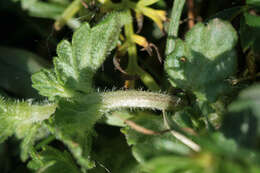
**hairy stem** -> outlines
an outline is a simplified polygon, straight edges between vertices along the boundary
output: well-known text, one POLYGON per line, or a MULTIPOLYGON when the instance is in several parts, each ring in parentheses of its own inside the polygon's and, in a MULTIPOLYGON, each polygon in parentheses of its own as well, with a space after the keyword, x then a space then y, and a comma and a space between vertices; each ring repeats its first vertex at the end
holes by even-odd
POLYGON ((133 91, 120 91, 108 92, 100 93, 102 98, 102 104, 106 110, 110 110, 120 108, 144 108, 148 109, 167 110, 176 110, 180 108, 185 105, 185 103, 181 98, 164 94, 150 92, 142 91, 137 91, 131 90, 133 91))

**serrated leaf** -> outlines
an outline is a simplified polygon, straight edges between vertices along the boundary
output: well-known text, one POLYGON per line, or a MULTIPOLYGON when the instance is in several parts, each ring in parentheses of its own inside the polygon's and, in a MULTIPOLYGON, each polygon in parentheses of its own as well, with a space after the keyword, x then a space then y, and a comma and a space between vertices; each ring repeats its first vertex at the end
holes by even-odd
POLYGON ((92 80, 93 76, 97 70, 102 64, 107 56, 113 48, 115 48, 120 32, 121 28, 124 24, 129 22, 129 20, 123 20, 128 18, 127 13, 112 13, 107 16, 104 20, 94 27, 90 29, 89 25, 86 24, 79 28, 74 34, 72 40, 72 49, 74 62, 73 66, 79 72, 78 79, 79 83, 77 87, 78 90, 88 93, 92 90, 92 80))
POLYGON ((88 23, 83 24, 73 35, 72 44, 65 40, 60 43, 57 48, 57 53, 58 57, 55 58, 54 61, 55 70, 44 70, 32 76, 33 86, 35 88, 43 95, 48 97, 52 100, 55 96, 66 97, 74 97, 77 91, 87 93, 93 92, 92 83, 92 79, 95 73, 112 49, 114 49, 118 40, 121 28, 126 22, 129 22, 129 20, 124 20, 129 17, 126 13, 120 12, 122 13, 112 13, 105 18, 104 20, 91 29, 88 23))
POLYGON ((49 118, 54 112, 56 107, 54 104, 36 105, 37 104, 31 105, 30 101, 24 102, 15 102, 7 100, 0 98, 0 120, 1 118, 0 125, 0 142, 4 141, 10 136, 15 134, 18 139, 23 139, 21 146, 21 154, 22 160, 26 160, 28 156, 28 152, 31 150, 35 140, 39 126, 44 120, 49 118))
POLYGON ((169 80, 174 87, 178 87, 192 92, 201 100, 215 101, 217 97, 227 91, 228 87, 226 79, 236 71, 236 56, 234 48, 237 42, 237 36, 235 30, 230 23, 217 19, 213 19, 205 26, 204 24, 200 23, 196 25, 186 34, 185 41, 178 39, 176 42, 175 50, 169 55, 167 57, 165 65, 165 69, 169 76, 169 80))
POLYGON ((47 146, 49 147, 45 147, 40 153, 36 153, 32 154, 33 158, 32 159, 28 164, 28 167, 38 172, 45 173, 55 173, 59 172, 66 173, 80 173, 80 172, 75 163, 73 159, 69 153, 65 151, 63 152, 60 151, 54 148, 47 146))
MULTIPOLYGON (((143 134, 134 130, 129 127, 125 127, 122 131, 125 135, 127 140, 127 142, 131 147, 132 145, 132 151, 135 158, 141 163, 143 163, 154 157, 159 156, 166 154, 175 154, 173 153, 182 154, 187 154, 190 152, 189 148, 180 142, 174 137, 169 133, 164 133, 160 135, 149 135, 143 134)), ((135 122, 137 124, 148 129, 158 132, 165 130, 165 127, 163 123, 162 117, 155 116, 149 115, 141 115, 131 119, 129 119, 135 122)))
POLYGON ((82 168, 83 172, 87 169, 92 168, 94 164, 90 159, 90 154, 92 142, 92 136, 95 134, 93 129, 95 122, 101 118, 100 105, 101 99, 98 94, 92 94, 90 95, 82 96, 80 101, 68 101, 64 100, 59 103, 57 110, 54 115, 49 125, 53 134, 69 148, 75 158, 77 162, 82 168))
POLYGON ((51 100, 53 100, 56 96, 63 97, 71 97, 73 96, 73 92, 68 89, 65 88, 59 83, 53 70, 46 70, 44 69, 32 75, 32 77, 33 87, 38 90, 41 95, 46 96, 51 100))

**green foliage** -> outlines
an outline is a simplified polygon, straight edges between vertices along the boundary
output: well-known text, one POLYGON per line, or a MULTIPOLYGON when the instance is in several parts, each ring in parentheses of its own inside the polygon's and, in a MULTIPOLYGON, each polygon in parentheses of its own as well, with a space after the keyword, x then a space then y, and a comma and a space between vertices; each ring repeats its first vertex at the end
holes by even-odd
MULTIPOLYGON (((125 127, 122 131, 126 136, 126 137, 128 144, 132 146, 132 150, 133 154, 137 161, 143 163, 149 160, 154 157, 158 157, 167 154, 182 154, 184 155, 189 153, 190 149, 181 143, 169 133, 163 133, 160 135, 146 135, 136 131, 129 127, 125 127)), ((155 116, 147 115, 143 114, 145 115, 140 115, 129 120, 135 121, 134 122, 141 126, 154 131, 157 132, 163 131, 165 129, 161 117, 155 116), (146 120, 149 119, 149 121, 146 120)))
POLYGON ((51 121, 49 125, 51 129, 51 132, 69 148, 73 155, 77 160, 78 164, 79 164, 84 168, 92 168, 95 164, 89 160, 92 143, 92 137, 95 133, 93 127, 97 120, 101 118, 100 107, 97 103, 101 102, 98 95, 93 95, 91 96, 87 96, 79 101, 60 101, 57 110, 54 115, 54 117, 51 121))
POLYGON ((155 158, 144 164, 143 168, 144 172, 163 173, 182 173, 186 172, 199 173, 206 173, 210 172, 214 173, 225 172, 237 172, 241 173, 246 172, 254 173, 260 170, 259 163, 260 160, 249 153, 240 148, 236 146, 235 142, 231 140, 227 140, 224 136, 218 133, 216 133, 206 137, 200 139, 200 145, 204 147, 204 149, 202 152, 193 154, 190 156, 186 157, 175 155, 166 155, 155 158))
POLYGON ((77 167, 73 159, 69 153, 65 151, 63 152, 51 147, 45 147, 42 152, 35 154, 37 153, 32 154, 32 160, 28 163, 28 167, 38 172, 47 173, 57 173, 57 171, 63 170, 64 173, 80 173, 80 171, 77 167))
POLYGON ((122 12, 123 13, 113 13, 108 16, 100 23, 91 29, 88 23, 82 25, 73 35, 72 44, 65 40, 60 43, 57 48, 57 55, 59 56, 54 59, 54 70, 43 70, 37 73, 32 76, 33 86, 35 88, 43 95, 48 97, 52 100, 55 96, 66 97, 72 97, 76 95, 75 92, 81 92, 88 93, 93 92, 92 85, 92 80, 93 76, 97 70, 101 65, 105 59, 105 58, 116 45, 122 25, 129 22, 127 14, 122 12))
POLYGON ((167 23, 166 12, 171 10, 167 0, 125 0, 118 2, 107 0, 90 1, 86 0, 12 0, 16 3, 5 0, 0 2, 0 9, 10 9, 25 27, 19 28, 19 33, 13 33, 14 26, 9 27, 12 37, 0 44, 12 46, 21 44, 28 35, 21 32, 32 27, 40 37, 32 36, 33 40, 28 47, 24 44, 25 49, 34 49, 35 54, 24 50, 4 46, 0 46, 0 157, 0 170, 5 173, 10 172, 37 172, 52 173, 56 172, 89 173, 188 173, 260 173, 260 91, 259 84, 249 87, 254 82, 259 80, 259 28, 260 24, 258 0, 248 0, 243 4, 230 5, 228 1, 195 1, 175 0, 170 17, 169 29, 163 27, 163 22, 167 23), (165 48, 165 58, 164 69, 168 76, 161 71, 163 65, 151 54, 153 48, 161 61, 159 54, 165 48), (162 38, 164 28, 168 32, 166 46, 164 46, 165 40, 155 36, 151 28, 155 24, 159 27, 155 31, 162 38), (37 55, 51 57, 56 47, 56 55, 53 59, 53 69, 48 63, 37 55), (192 13, 201 17, 205 23, 198 22, 194 19, 181 21, 181 16, 190 18, 192 13), (133 90, 140 87, 155 90, 163 89, 169 93, 133 90), (112 88, 114 85, 125 90, 113 91, 107 90, 100 92, 99 88, 112 88), (143 22, 143 16, 150 18, 155 23, 143 22), (53 31, 46 32, 54 19, 53 31), (137 45, 147 51, 150 57, 146 53, 142 53, 137 45), (27 11, 29 15, 21 15, 23 10, 27 11), (56 40, 66 37, 57 45, 56 40), (203 11, 204 5, 208 6, 208 10, 203 11), (27 163, 27 168, 19 160, 27 163), (180 39, 183 33, 186 39, 180 39), (15 147, 20 141, 20 148, 15 147), (224 11, 221 6, 227 7, 224 11), (188 11, 188 16, 183 15, 188 11), (237 46, 239 41, 241 46, 237 46))
POLYGON ((10 136, 14 134, 16 135, 16 137, 23 140, 21 144, 21 156, 22 160, 26 160, 28 158, 28 154, 32 149, 35 142, 39 134, 38 131, 44 120, 49 118, 55 111, 55 105, 51 104, 36 104, 32 105, 31 101, 21 102, 14 102, 10 100, 5 100, 2 98, 0 98, 0 120, 1 118, 0 125, 0 144, 4 141, 10 136))
POLYGON ((165 69, 169 76, 169 79, 172 85, 192 92, 201 100, 215 101, 217 97, 225 92, 228 86, 226 79, 236 71, 236 54, 234 48, 237 42, 237 37, 235 29, 228 23, 218 19, 214 19, 205 26, 204 24, 200 23, 195 26, 186 34, 185 41, 179 40, 181 39, 176 40, 176 45, 174 51, 166 57, 165 69))
POLYGON ((91 148, 91 138, 93 134, 93 127, 97 120, 101 117, 99 112, 100 108, 99 102, 102 102, 98 94, 83 96, 79 93, 81 92, 87 94, 93 92, 92 85, 92 79, 95 73, 110 52, 116 45, 122 25, 129 21, 126 13, 120 12, 122 13, 112 13, 96 26, 91 29, 88 23, 82 25, 73 35, 72 40, 72 44, 65 40, 60 43, 57 48, 57 55, 59 56, 54 59, 54 70, 43 70, 37 73, 32 76, 33 86, 35 88, 43 95, 53 99, 57 96, 62 97, 71 97, 74 99, 70 101, 64 100, 60 100, 53 119, 49 125, 52 133, 60 140, 66 144, 79 164, 81 165, 83 171, 87 168, 91 168, 95 165, 89 161, 89 155, 91 148))

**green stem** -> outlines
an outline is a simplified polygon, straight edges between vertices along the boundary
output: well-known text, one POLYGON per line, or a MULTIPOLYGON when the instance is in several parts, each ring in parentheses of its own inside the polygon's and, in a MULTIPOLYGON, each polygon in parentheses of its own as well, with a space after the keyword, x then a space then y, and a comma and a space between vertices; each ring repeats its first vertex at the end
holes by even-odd
POLYGON ((168 36, 166 45, 166 49, 165 52, 166 56, 168 55, 174 50, 175 46, 175 40, 178 36, 179 24, 182 12, 185 2, 185 0, 174 0, 173 8, 172 9, 170 22, 168 30, 168 36))
POLYGON ((60 17, 58 18, 54 24, 54 28, 57 30, 59 30, 74 16, 80 9, 82 5, 81 4, 81 0, 74 0, 64 11, 60 17))

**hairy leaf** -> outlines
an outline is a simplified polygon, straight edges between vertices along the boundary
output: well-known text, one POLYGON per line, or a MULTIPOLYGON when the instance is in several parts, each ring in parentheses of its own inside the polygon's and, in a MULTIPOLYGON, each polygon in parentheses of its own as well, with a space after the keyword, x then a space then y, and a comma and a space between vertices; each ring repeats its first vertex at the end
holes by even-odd
POLYGON ((63 152, 51 147, 45 147, 40 153, 36 153, 32 154, 33 158, 32 159, 28 164, 28 166, 29 168, 37 171, 37 172, 46 173, 55 173, 59 172, 66 173, 80 173, 80 171, 77 167, 73 159, 69 153, 65 151, 63 152))
POLYGON ((122 12, 123 13, 112 13, 106 17, 99 24, 92 28, 91 29, 88 23, 83 24, 73 35, 72 44, 65 40, 60 43, 57 48, 57 53, 58 57, 55 58, 54 61, 55 70, 44 70, 32 76, 33 86, 35 88, 43 95, 48 97, 52 99, 56 96, 65 97, 71 97, 75 96, 76 91, 87 93, 93 92, 92 85, 92 80, 93 76, 97 70, 101 65, 107 56, 110 52, 116 45, 122 25, 129 21, 127 14, 122 12))
POLYGON ((46 96, 51 100, 53 100, 56 96, 63 97, 72 97, 74 94, 74 92, 66 88, 61 84, 58 81, 53 70, 48 70, 44 69, 32 75, 32 77, 33 87, 38 90, 41 95, 46 96))
POLYGON ((32 148, 34 141, 37 136, 37 131, 40 125, 44 120, 49 118, 54 112, 56 107, 54 104, 45 104, 35 105, 37 104, 32 105, 31 101, 23 102, 15 102, 7 100, 0 98, 0 142, 2 142, 12 135, 15 134, 18 139, 23 139, 21 146, 22 152, 21 156, 23 160, 26 160, 28 156, 28 153, 32 148))
POLYGON ((215 101, 218 96, 226 91, 228 86, 226 80, 230 75, 234 74, 236 67, 236 56, 234 48, 237 41, 237 37, 235 29, 227 22, 217 19, 213 19, 205 26, 204 24, 200 23, 195 26, 186 34, 185 41, 179 40, 181 39, 176 40, 176 45, 174 51, 169 55, 167 57, 165 65, 165 69, 169 76, 169 80, 173 86, 178 87, 193 92, 199 99, 204 100, 215 101))

